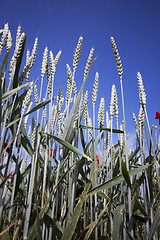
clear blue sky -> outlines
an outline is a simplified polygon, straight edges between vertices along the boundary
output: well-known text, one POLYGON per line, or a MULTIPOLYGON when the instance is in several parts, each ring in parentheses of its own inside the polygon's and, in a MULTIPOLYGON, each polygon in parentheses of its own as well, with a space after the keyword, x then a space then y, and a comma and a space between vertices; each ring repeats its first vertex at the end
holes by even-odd
POLYGON ((58 88, 62 85, 63 91, 63 95, 65 95, 67 77, 66 68, 66 62, 72 67, 72 61, 73 53, 79 37, 83 36, 82 54, 80 60, 78 69, 75 78, 78 89, 79 91, 83 78, 83 72, 88 54, 92 46, 96 49, 94 55, 98 57, 92 68, 86 83, 86 87, 89 91, 89 97, 91 102, 92 88, 96 71, 99 71, 99 87, 96 112, 98 112, 100 98, 104 96, 106 104, 105 109, 109 111, 110 95, 112 84, 115 84, 117 89, 120 112, 120 120, 122 120, 122 114, 120 88, 119 78, 116 70, 116 66, 110 41, 111 35, 115 38, 121 58, 124 71, 123 78, 126 114, 127 132, 132 133, 134 129, 132 114, 133 111, 138 117, 139 107, 139 101, 137 79, 136 77, 138 70, 142 76, 147 97, 147 107, 150 123, 158 125, 158 120, 155 120, 155 114, 160 108, 160 75, 159 71, 160 67, 160 0, 137 0, 133 1, 129 0, 73 0, 30 0, 26 1, 22 0, 6 0, 1 2, 0 28, 3 28, 4 24, 8 22, 12 35, 15 40, 16 31, 19 24, 22 26, 22 31, 27 34, 27 40, 26 49, 32 49, 35 37, 39 38, 38 52, 35 64, 31 73, 30 80, 35 80, 40 74, 41 63, 43 51, 46 46, 51 50, 55 56, 60 49, 62 53, 57 69, 55 81, 55 93, 58 93, 58 88))

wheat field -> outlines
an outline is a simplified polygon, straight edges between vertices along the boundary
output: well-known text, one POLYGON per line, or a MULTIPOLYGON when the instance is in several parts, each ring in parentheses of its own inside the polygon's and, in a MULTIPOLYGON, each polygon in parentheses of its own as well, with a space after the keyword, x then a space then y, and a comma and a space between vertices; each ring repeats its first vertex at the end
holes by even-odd
POLYGON ((40 68, 42 74, 32 82, 30 76, 31 70, 35 63, 38 44, 38 38, 36 38, 31 52, 25 50, 27 35, 23 33, 20 25, 17 29, 16 38, 14 42, 8 24, 4 24, 4 28, 0 30, 0 84, 1 88, 0 101, 1 110, 0 115, 0 221, 0 239, 23 239, 68 240, 74 239, 79 240, 96 239, 142 239, 155 240, 160 238, 160 230, 159 226, 160 220, 159 196, 160 186, 159 170, 160 152, 160 129, 156 126, 150 125, 147 112, 147 104, 145 91, 141 73, 137 72, 137 78, 139 93, 139 113, 137 117, 133 112, 133 121, 135 125, 136 144, 129 149, 127 143, 129 136, 126 131, 125 106, 123 88, 123 69, 121 60, 115 40, 111 36, 111 44, 120 81, 112 85, 109 110, 104 109, 106 99, 101 98, 98 112, 96 112, 97 97, 99 85, 99 73, 95 72, 92 89, 84 92, 84 86, 89 77, 90 68, 94 68, 94 54, 96 50, 92 47, 88 55, 80 90, 76 85, 76 73, 81 55, 83 37, 79 37, 76 47, 73 46, 73 65, 66 64, 66 68, 60 71, 67 71, 67 78, 65 83, 66 89, 65 95, 61 86, 56 94, 54 88, 54 81, 56 77, 56 69, 62 52, 54 53, 45 47, 40 68), (92 95, 92 109, 88 105, 88 95, 90 91, 92 95), (118 98, 122 99, 122 114, 119 110, 118 98), (121 88, 121 96, 117 96, 117 88, 121 88), (119 123, 119 114, 123 115, 123 121, 119 123))

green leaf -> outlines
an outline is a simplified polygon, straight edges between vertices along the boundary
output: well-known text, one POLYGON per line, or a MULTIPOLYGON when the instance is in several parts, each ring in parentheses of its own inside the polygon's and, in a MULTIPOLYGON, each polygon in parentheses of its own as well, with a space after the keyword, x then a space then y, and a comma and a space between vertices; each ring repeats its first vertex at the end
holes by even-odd
POLYGON ((56 141, 58 142, 69 149, 70 150, 78 155, 80 155, 85 158, 86 158, 91 161, 92 161, 92 159, 84 153, 77 148, 73 146, 69 143, 68 142, 61 139, 57 137, 50 134, 45 133, 41 132, 39 133, 42 133, 52 138, 56 141))
POLYGON ((124 164, 123 160, 121 160, 122 172, 124 178, 129 187, 131 187, 131 184, 129 174, 126 167, 125 162, 124 164))
POLYGON ((134 197, 135 203, 137 207, 144 216, 148 216, 146 212, 137 198, 134 193, 131 185, 129 173, 127 170, 127 169, 123 161, 121 161, 122 171, 122 175, 123 173, 124 178, 128 185, 131 189, 132 193, 134 197))
MULTIPOLYGON (((28 112, 22 117, 24 117, 31 113, 35 112, 36 111, 40 108, 43 107, 51 101, 51 99, 47 99, 49 100, 46 100, 40 103, 28 112)), ((14 120, 7 125, 6 128, 8 128, 20 120, 20 118, 18 118, 14 120)))
POLYGON ((86 198, 86 195, 88 191, 90 184, 86 184, 86 187, 84 192, 79 198, 79 200, 75 208, 72 216, 70 220, 68 220, 66 227, 64 230, 63 235, 61 239, 62 240, 71 240, 76 228, 77 224, 78 221, 82 210, 83 204, 86 198))
POLYGON ((98 196, 99 196, 107 200, 109 200, 109 197, 105 194, 102 192, 98 192, 98 196))
POLYGON ((155 216, 150 230, 150 234, 148 240, 151 240, 155 234, 158 227, 160 223, 160 206, 159 206, 155 216))
POLYGON ((136 206, 145 217, 148 217, 148 215, 145 210, 142 206, 140 202, 137 198, 132 189, 131 188, 132 192, 133 196, 134 196, 135 204, 136 206))
POLYGON ((24 50, 26 41, 26 37, 28 36, 25 36, 22 46, 22 48, 19 56, 17 60, 16 67, 14 75, 13 84, 13 88, 16 88, 18 85, 18 81, 19 71, 21 66, 24 50))
MULTIPOLYGON (((147 218, 136 214, 132 214, 132 217, 137 221, 138 220, 140 222, 145 223, 149 220, 147 218)), ((129 213, 128 216, 129 218, 129 213)), ((127 214, 126 213, 126 215, 127 215, 127 214)))
POLYGON ((25 170, 21 175, 21 180, 30 173, 31 169, 31 163, 29 163, 29 164, 25 170))
POLYGON ((58 226, 54 220, 45 212, 44 217, 45 218, 47 219, 51 226, 54 233, 54 237, 55 235, 59 240, 61 238, 62 234, 61 229, 60 231, 60 227, 59 229, 58 226))
POLYGON ((18 118, 9 123, 6 127, 7 128, 11 127, 12 125, 18 122, 19 122, 20 118, 18 118))
MULTIPOLYGON (((84 238, 84 240, 86 240, 91 239, 89 238, 96 225, 95 222, 92 222, 91 225, 84 238)), ((108 208, 108 207, 107 203, 106 205, 98 216, 97 220, 97 224, 98 224, 106 212, 108 208)))
POLYGON ((74 122, 78 112, 80 103, 81 101, 83 91, 86 79, 85 80, 82 85, 77 97, 74 103, 70 113, 66 119, 64 123, 65 127, 62 137, 62 139, 70 143, 72 138, 72 134, 74 129, 73 128, 74 122))
POLYGON ((84 138, 83 131, 80 127, 80 133, 81 141, 83 149, 84 152, 85 150, 85 143, 84 138))
POLYGON ((118 207, 117 205, 115 212, 114 210, 113 225, 113 240, 122 239, 122 234, 123 226, 122 228, 123 220, 123 215, 125 206, 123 205, 119 205, 118 207))
POLYGON ((49 196, 49 197, 46 202, 43 208, 42 210, 41 208, 41 211, 38 216, 31 228, 29 233, 28 238, 30 240, 34 239, 37 234, 37 222, 41 220, 43 217, 45 213, 46 212, 47 212, 49 205, 50 202, 53 195, 53 194, 61 182, 70 171, 75 165, 74 163, 72 166, 68 168, 68 169, 59 180, 57 184, 53 187, 52 191, 49 196))
MULTIPOLYGON (((102 130, 98 135, 95 140, 95 144, 94 145, 92 140, 91 151, 90 150, 91 153, 91 158, 94 159, 95 159, 94 156, 95 158, 94 153, 94 147, 96 147, 104 131, 102 130)), ((92 162, 90 168, 91 166, 91 175, 94 173, 95 169, 95 165, 94 161, 92 162)), ((92 183, 93 183, 93 188, 95 185, 95 178, 92 183)))
POLYGON ((20 128, 21 132, 23 135, 22 137, 21 135, 21 141, 22 145, 24 148, 30 155, 31 157, 33 154, 33 150, 27 135, 26 130, 24 126, 23 122, 22 120, 20 128))
POLYGON ((11 50, 7 51, 7 52, 4 58, 2 65, 2 70, 4 67, 4 66, 6 63, 7 62, 10 51, 11 50))
MULTIPOLYGON (((24 115, 24 117, 27 116, 27 115, 32 113, 43 107, 48 104, 51 100, 52 99, 48 99, 38 104, 28 112, 24 115)), ((52 98, 55 99, 55 98, 56 97, 52 98)))
MULTIPOLYGON (((102 130, 111 132, 111 129, 109 128, 95 128, 96 131, 97 130, 103 131, 102 130)), ((115 133, 124 133, 124 131, 116 129, 112 129, 112 132, 115 133)), ((80 125, 80 128, 86 129, 95 129, 93 127, 86 126, 80 125)))
POLYGON ((11 110, 13 111, 11 112, 15 112, 19 106, 20 105, 22 105, 22 103, 26 95, 27 91, 26 89, 21 95, 16 97, 16 101, 15 102, 13 110, 12 108, 12 104, 13 106, 12 101, 7 108, 8 109, 8 113, 7 113, 9 117, 11 110))
MULTIPOLYGON (((125 180, 124 179, 124 178, 122 174, 118 176, 102 184, 101 184, 98 186, 90 190, 87 195, 88 196, 92 194, 97 193, 100 191, 107 189, 116 185, 125 180)), ((129 176, 131 176, 139 173, 151 166, 151 164, 147 164, 149 165, 144 165, 140 167, 133 169, 129 171, 128 172, 129 176)))
POLYGON ((129 162, 134 158, 139 151, 140 149, 140 147, 137 147, 135 151, 129 155, 129 159, 128 157, 129 162))
POLYGON ((20 86, 14 89, 10 90, 10 91, 3 94, 2 97, 2 102, 5 101, 13 95, 19 91, 23 88, 24 88, 31 83, 27 83, 25 84, 20 86))

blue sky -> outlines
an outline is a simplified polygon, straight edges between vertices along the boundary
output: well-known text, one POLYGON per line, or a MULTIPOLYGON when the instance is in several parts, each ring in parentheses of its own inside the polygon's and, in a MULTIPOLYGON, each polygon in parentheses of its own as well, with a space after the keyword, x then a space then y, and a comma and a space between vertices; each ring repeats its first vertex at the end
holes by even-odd
POLYGON ((159 46, 160 40, 160 2, 157 0, 137 0, 133 1, 129 0, 80 0, 30 0, 26 1, 22 0, 6 0, 1 2, 0 28, 3 28, 4 24, 8 22, 13 38, 15 39, 17 27, 20 23, 23 32, 27 33, 27 40, 26 49, 31 50, 36 37, 39 37, 38 51, 36 61, 30 76, 30 80, 34 80, 40 75, 40 71, 43 52, 46 46, 53 51, 54 57, 60 49, 62 53, 57 69, 55 80, 55 93, 58 94, 59 87, 62 86, 64 97, 65 94, 67 78, 66 67, 67 62, 71 67, 74 50, 77 44, 78 38, 82 35, 83 41, 82 52, 75 79, 79 91, 83 78, 83 72, 88 55, 91 47, 95 48, 94 56, 97 57, 86 82, 85 90, 89 90, 90 105, 95 72, 99 71, 99 86, 96 112, 97 110, 97 114, 101 97, 105 97, 105 110, 109 110, 110 97, 112 84, 116 84, 120 113, 120 122, 122 119, 122 114, 120 88, 119 78, 116 70, 116 66, 112 50, 110 39, 111 35, 115 38, 121 58, 124 71, 123 80, 126 113, 127 133, 133 134, 134 129, 134 125, 132 117, 132 111, 138 116, 139 108, 139 101, 137 79, 136 77, 138 70, 142 76, 147 97, 147 107, 150 123, 158 126, 158 120, 155 120, 155 114, 160 108, 160 76, 159 72, 160 66, 160 50, 159 46))

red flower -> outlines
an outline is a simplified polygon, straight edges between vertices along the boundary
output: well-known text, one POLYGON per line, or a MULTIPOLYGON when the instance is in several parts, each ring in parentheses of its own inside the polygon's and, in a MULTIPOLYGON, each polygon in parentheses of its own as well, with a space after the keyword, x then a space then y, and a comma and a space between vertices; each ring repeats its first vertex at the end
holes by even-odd
POLYGON ((13 177, 13 170, 10 175, 9 179, 12 179, 13 177))
POLYGON ((55 157, 55 148, 54 151, 52 148, 51 151, 51 158, 52 156, 55 157))
POLYGON ((155 119, 159 119, 159 126, 160 124, 160 112, 156 112, 156 116, 155 119))
POLYGON ((97 160, 97 164, 99 164, 99 157, 100 156, 96 155, 97 160))

